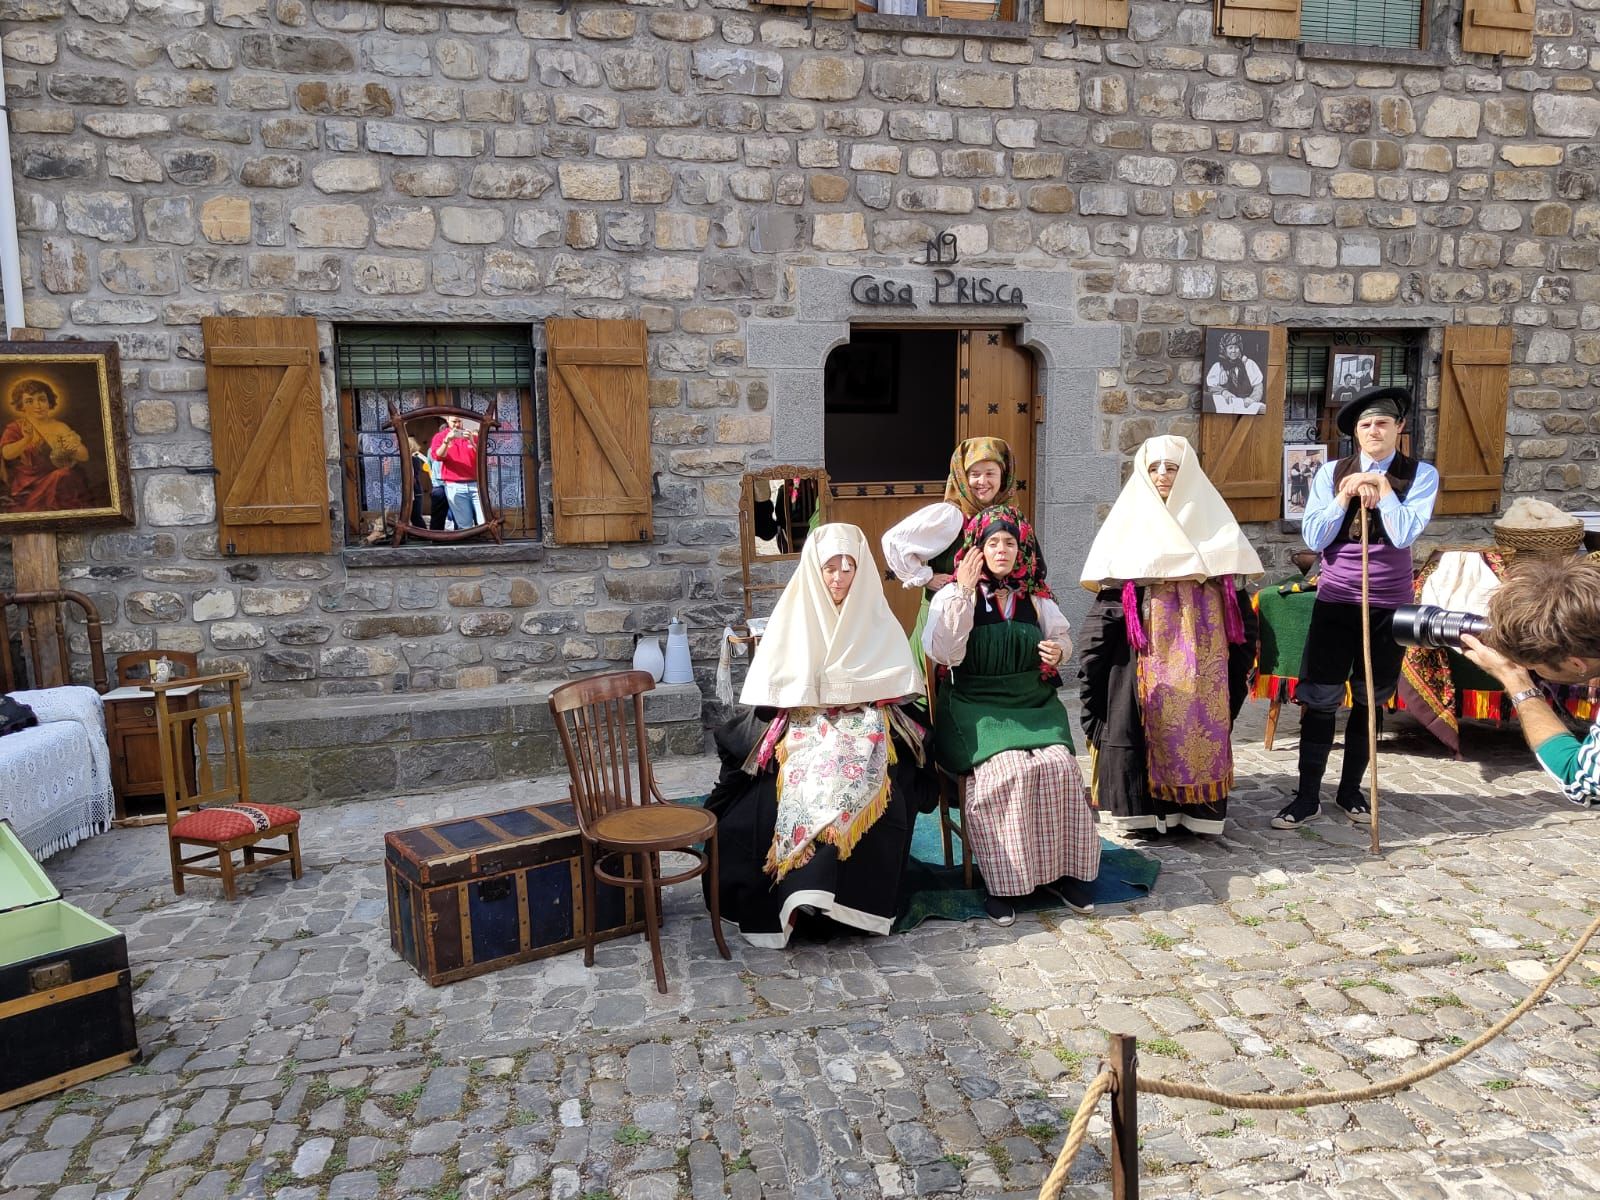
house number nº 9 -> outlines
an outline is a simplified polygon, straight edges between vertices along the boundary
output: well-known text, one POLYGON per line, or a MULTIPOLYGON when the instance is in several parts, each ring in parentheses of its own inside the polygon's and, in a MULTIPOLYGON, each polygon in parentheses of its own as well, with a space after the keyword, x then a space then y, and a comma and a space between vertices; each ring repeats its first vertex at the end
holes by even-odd
MULTIPOLYGON (((1026 307, 1020 286, 996 282, 986 276, 970 276, 942 269, 932 271, 932 297, 926 302, 933 307, 1026 307)), ((851 298, 859 304, 881 307, 917 308, 921 304, 911 283, 862 275, 853 280, 850 287, 851 298)))

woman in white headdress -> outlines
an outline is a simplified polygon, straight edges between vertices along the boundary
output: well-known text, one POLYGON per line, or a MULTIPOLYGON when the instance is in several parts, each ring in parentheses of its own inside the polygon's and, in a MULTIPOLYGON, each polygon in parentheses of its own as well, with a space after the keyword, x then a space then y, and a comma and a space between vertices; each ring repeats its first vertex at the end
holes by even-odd
POLYGON ((898 912, 901 883, 919 800, 934 785, 923 770, 925 730, 896 703, 921 697, 924 685, 903 632, 890 610, 864 534, 854 525, 826 524, 808 534, 795 573, 774 608, 742 689, 741 702, 754 710, 717 731, 725 770, 707 805, 719 820, 721 912, 756 946, 784 947, 803 911, 865 932, 887 934, 898 912))
POLYGON ((1257 621, 1243 584, 1263 573, 1263 565, 1184 437, 1162 436, 1147 440, 1136 453, 1132 474, 1091 548, 1080 581, 1098 595, 1085 621, 1080 647, 1082 721, 1093 759, 1091 786, 1103 818, 1118 828, 1221 834, 1233 778, 1231 727, 1244 700, 1256 651, 1257 621))

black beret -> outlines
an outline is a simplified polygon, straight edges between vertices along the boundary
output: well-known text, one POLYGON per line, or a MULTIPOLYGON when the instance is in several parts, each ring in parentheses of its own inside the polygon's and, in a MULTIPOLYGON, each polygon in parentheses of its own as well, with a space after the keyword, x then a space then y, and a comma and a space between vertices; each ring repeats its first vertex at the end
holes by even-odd
POLYGON ((1405 419, 1412 405, 1412 397, 1409 389, 1403 386, 1392 385, 1365 389, 1341 407, 1336 417, 1336 426, 1341 433, 1347 436, 1353 435, 1356 423, 1366 411, 1375 407, 1391 412, 1399 422, 1405 419))

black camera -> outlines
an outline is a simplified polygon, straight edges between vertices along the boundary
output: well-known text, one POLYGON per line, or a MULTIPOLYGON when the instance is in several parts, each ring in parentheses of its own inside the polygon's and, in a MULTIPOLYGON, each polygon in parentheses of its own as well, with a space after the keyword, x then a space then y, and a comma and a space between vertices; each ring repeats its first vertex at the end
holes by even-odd
POLYGON ((1461 636, 1467 634, 1481 639, 1489 630, 1489 620, 1484 616, 1462 611, 1453 611, 1430 605, 1402 605, 1393 610, 1392 635, 1397 644, 1434 649, 1462 649, 1461 636))

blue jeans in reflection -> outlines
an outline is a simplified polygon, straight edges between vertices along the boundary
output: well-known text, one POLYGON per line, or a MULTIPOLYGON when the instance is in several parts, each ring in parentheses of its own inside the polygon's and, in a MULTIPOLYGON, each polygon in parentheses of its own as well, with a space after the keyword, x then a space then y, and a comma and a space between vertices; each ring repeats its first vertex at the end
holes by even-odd
POLYGON ((476 482, 456 482, 446 481, 444 487, 450 514, 458 531, 485 524, 476 482))

